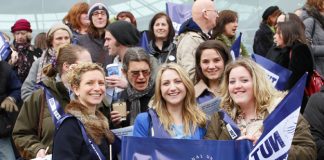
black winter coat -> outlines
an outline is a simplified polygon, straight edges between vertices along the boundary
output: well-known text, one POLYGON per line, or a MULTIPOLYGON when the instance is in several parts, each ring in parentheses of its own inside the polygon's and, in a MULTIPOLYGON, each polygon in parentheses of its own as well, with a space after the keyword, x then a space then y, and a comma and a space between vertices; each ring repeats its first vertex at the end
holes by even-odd
POLYGON ((273 33, 268 25, 264 23, 261 23, 258 30, 256 31, 254 39, 253 48, 253 52, 262 56, 265 57, 268 52, 270 49, 274 44, 274 38, 273 40, 274 33, 273 33))

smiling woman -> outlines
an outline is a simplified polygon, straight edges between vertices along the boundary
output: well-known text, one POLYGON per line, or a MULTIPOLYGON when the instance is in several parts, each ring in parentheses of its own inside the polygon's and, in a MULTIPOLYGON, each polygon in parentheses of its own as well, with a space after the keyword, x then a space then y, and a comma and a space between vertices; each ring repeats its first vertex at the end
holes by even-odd
POLYGON ((153 109, 149 109, 149 111, 138 115, 135 120, 133 136, 146 137, 170 138, 185 139, 202 139, 205 133, 206 121, 205 115, 197 106, 194 95, 194 89, 193 84, 189 78, 189 75, 178 65, 174 63, 163 64, 157 75, 156 82, 155 95, 153 99, 153 109))
POLYGON ((102 101, 105 95, 106 90, 104 77, 105 75, 103 68, 96 64, 87 62, 89 63, 81 63, 70 67, 67 77, 68 77, 68 81, 75 95, 76 100, 71 101, 66 107, 65 111, 69 116, 66 118, 61 120, 55 135, 53 145, 53 159, 62 159, 66 158, 71 159, 99 159, 99 155, 101 159, 110 159, 109 144, 113 144, 114 138, 112 133, 109 129, 109 123, 107 118, 99 110, 99 105, 102 101), (88 140, 95 142, 91 145, 97 146, 96 150, 86 144, 88 140), (82 132, 83 126, 86 133, 82 132), (98 154, 91 154, 94 152, 98 154))
MULTIPOLYGON (((221 95, 223 98, 220 106, 230 117, 237 125, 240 130, 241 136, 237 139, 246 139, 250 140, 255 144, 263 132, 263 122, 274 109, 284 96, 286 94, 276 90, 272 85, 265 73, 255 62, 247 58, 243 58, 232 63, 227 66, 224 72, 224 78, 221 85, 221 95)), ((298 158, 303 159, 314 159, 316 155, 315 143, 312 139, 307 121, 304 119, 302 115, 299 115, 297 124, 288 158, 290 160, 298 158)), ((217 112, 212 116, 210 126, 209 124, 205 138, 215 140, 231 140, 230 132, 225 125, 225 119, 221 118, 221 112, 217 112)))

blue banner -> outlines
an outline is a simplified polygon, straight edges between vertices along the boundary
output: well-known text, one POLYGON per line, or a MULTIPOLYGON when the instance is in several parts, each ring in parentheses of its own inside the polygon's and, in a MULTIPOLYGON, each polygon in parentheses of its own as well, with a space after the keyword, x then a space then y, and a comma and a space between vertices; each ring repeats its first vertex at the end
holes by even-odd
POLYGON ((264 57, 257 54, 252 54, 252 59, 257 63, 264 69, 272 83, 275 88, 282 91, 287 89, 288 81, 292 73, 291 71, 287 69, 264 57))
POLYGON ((242 34, 241 31, 238 37, 234 42, 231 47, 231 53, 232 59, 235 61, 240 55, 241 38, 242 34))
POLYGON ((268 159, 270 160, 275 159, 288 159, 288 152, 291 146, 292 141, 296 127, 297 121, 300 113, 299 113, 303 95, 306 82, 307 74, 304 74, 303 76, 290 91, 282 101, 278 105, 270 115, 264 120, 263 124, 264 130, 257 143, 249 155, 249 160, 258 160, 263 159, 261 160, 268 159))
POLYGON ((149 159, 154 160, 215 160, 235 160, 246 159, 252 147, 252 143, 247 140, 215 141, 217 140, 199 140, 177 139, 148 138, 136 137, 125 136, 122 140, 122 160, 145 160, 149 159))
POLYGON ((166 13, 168 14, 172 21, 173 26, 177 34, 180 28, 181 24, 187 20, 187 19, 191 18, 191 13, 192 5, 190 4, 179 4, 168 2, 166 4, 166 13))

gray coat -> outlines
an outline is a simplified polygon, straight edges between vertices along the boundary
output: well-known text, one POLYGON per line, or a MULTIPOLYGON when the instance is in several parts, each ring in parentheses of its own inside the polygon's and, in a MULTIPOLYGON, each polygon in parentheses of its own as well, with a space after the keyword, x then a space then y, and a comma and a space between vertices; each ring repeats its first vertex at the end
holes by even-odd
POLYGON ((321 75, 324 75, 324 27, 322 27, 318 20, 308 15, 306 11, 304 9, 301 16, 301 17, 305 26, 305 33, 307 38, 312 40, 312 47, 311 47, 315 62, 316 70, 320 72, 321 75), (313 29, 314 23, 315 23, 314 33, 313 37, 311 37, 313 29))

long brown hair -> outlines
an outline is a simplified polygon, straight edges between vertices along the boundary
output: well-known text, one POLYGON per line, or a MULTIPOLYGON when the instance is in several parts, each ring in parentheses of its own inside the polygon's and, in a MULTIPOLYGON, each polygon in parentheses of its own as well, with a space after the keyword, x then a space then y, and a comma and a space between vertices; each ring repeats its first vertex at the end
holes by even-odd
POLYGON ((87 14, 87 13, 89 9, 89 4, 85 2, 80 2, 75 4, 74 4, 69 11, 67 15, 63 18, 63 22, 66 23, 70 25, 72 29, 81 30, 81 27, 82 25, 80 21, 81 14, 87 14))
POLYGON ((237 12, 230 10, 223 10, 219 13, 219 17, 217 18, 217 22, 215 27, 214 27, 212 35, 212 39, 214 39, 218 36, 224 33, 225 31, 225 25, 229 23, 234 22, 237 20, 238 20, 238 16, 237 12))

